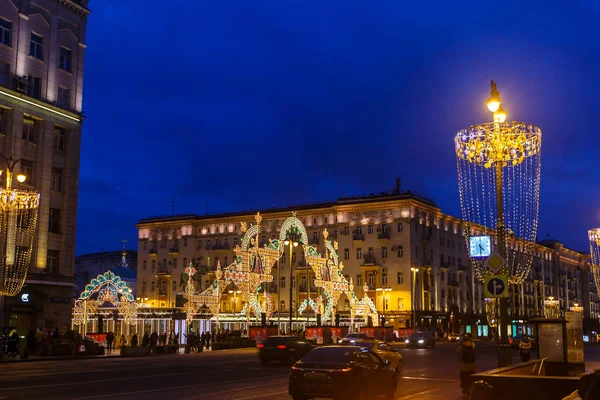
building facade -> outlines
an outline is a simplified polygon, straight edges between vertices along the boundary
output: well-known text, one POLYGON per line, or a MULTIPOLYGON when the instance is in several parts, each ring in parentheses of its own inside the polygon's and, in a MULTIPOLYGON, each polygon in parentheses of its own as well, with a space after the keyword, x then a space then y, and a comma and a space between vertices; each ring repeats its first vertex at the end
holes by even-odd
MULTIPOLYGON (((447 331, 467 331, 479 336, 488 336, 483 284, 476 279, 469 257, 460 219, 442 212, 432 200, 408 191, 402 193, 398 183, 394 191, 340 199, 335 202, 261 211, 263 217, 260 244, 279 237, 280 224, 294 212, 306 227, 309 243, 323 252, 323 230, 327 229, 330 240, 338 241, 338 254, 344 265, 343 273, 348 281, 353 280, 356 295, 362 298, 364 286, 388 326, 398 329, 417 327, 447 331)), ((254 212, 207 216, 188 215, 150 218, 138 222, 138 272, 137 291, 149 299, 147 304, 153 308, 178 308, 177 297, 183 290, 182 271, 191 261, 204 275, 200 282, 201 290, 212 284, 217 263, 224 267, 233 261, 235 248, 242 236, 240 222, 253 222, 254 212)), ((548 295, 560 298, 565 311, 576 302, 584 306, 586 319, 598 321, 598 299, 588 265, 588 255, 575 252, 554 241, 546 241, 535 245, 536 257, 527 282, 511 287, 510 312, 512 318, 511 335, 520 334, 528 318, 542 315, 544 301, 548 295)), ((311 298, 317 297, 317 287, 309 286, 314 279, 310 270, 308 275, 302 247, 298 246, 291 254, 292 271, 290 280, 290 256, 286 251, 272 272, 275 281, 267 287, 281 313, 294 313, 310 291, 311 298), (292 298, 290 303, 289 284, 292 288, 292 298)), ((221 300, 221 312, 239 312, 242 306, 232 286, 225 290, 221 300)), ((349 301, 342 295, 338 304, 338 313, 348 314, 349 301)))
POLYGON ((20 187, 37 191, 41 194, 37 228, 27 280, 22 292, 14 297, 5 297, 1 325, 17 326, 22 333, 32 328, 49 328, 70 326, 74 280, 74 257, 81 133, 82 129, 82 94, 87 15, 87 0, 5 0, 0 3, 0 152, 6 157, 12 156, 20 161, 15 168, 15 173, 24 173, 28 179, 20 187))
POLYGON ((121 277, 122 280, 126 282, 128 287, 132 289, 134 296, 136 288, 136 275, 137 255, 136 251, 124 249, 120 251, 116 251, 86 254, 77 256, 75 258, 76 285, 74 292, 74 298, 78 298, 85 287, 92 279, 110 270, 116 275, 121 277))

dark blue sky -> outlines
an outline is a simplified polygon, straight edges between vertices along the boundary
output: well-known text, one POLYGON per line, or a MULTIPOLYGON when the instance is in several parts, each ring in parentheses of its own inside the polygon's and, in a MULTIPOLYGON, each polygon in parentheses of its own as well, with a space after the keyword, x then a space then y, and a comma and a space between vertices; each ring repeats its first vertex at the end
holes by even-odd
POLYGON ((587 250, 587 229, 600 225, 600 168, 597 100, 600 89, 600 44, 598 37, 600 3, 592 1, 557 1, 451 2, 262 0, 258 1, 157 1, 90 1, 84 94, 85 121, 82 141, 77 254, 119 248, 125 236, 131 248, 137 248, 135 224, 140 218, 171 213, 171 198, 176 196, 176 213, 190 212, 205 213, 205 198, 211 213, 270 207, 335 199, 340 196, 392 189, 396 175, 402 177, 403 187, 432 196, 443 211, 460 216, 453 137, 459 129, 491 118, 483 103, 489 94, 489 79, 495 79, 510 119, 535 123, 543 129, 542 174, 539 238, 549 234, 571 247, 587 250))

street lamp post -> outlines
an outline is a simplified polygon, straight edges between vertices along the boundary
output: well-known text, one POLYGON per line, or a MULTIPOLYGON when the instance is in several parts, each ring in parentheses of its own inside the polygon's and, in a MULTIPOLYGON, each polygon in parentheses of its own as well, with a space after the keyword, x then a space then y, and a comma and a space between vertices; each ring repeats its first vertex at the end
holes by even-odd
POLYGON ((416 330, 416 275, 419 270, 418 268, 412 267, 411 268, 411 273, 412 271, 411 278, 412 282, 411 283, 411 303, 413 318, 413 327, 412 325, 413 330, 416 330))
POLYGON ((292 283, 293 265, 292 260, 293 262, 293 248, 298 246, 298 242, 288 239, 284 240, 284 245, 289 246, 289 259, 290 271, 289 276, 290 280, 289 285, 289 324, 288 333, 291 333, 292 327, 293 316, 292 299, 293 294, 292 291, 292 283))
MULTIPOLYGON (((380 287, 376 288, 376 295, 377 297, 377 293, 380 292, 382 293, 382 310, 380 319, 380 323, 383 320, 385 311, 385 298, 386 294, 383 292, 388 292, 392 290, 392 288, 388 286, 389 287, 380 287)), ((384 325, 382 324, 381 324, 382 326, 384 325)))

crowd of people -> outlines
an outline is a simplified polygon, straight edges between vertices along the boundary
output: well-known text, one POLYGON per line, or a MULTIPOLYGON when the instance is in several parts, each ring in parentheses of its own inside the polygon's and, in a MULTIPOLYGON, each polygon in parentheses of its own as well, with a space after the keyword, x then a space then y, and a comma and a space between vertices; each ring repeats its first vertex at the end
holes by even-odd
POLYGON ((27 336, 22 338, 15 327, 11 327, 2 330, 0 333, 0 359, 4 356, 11 358, 21 357, 31 355, 46 355, 49 346, 53 341, 62 338, 58 328, 53 330, 49 329, 45 331, 40 329, 30 330, 27 336), (22 344, 24 338, 25 341, 23 347, 22 344))

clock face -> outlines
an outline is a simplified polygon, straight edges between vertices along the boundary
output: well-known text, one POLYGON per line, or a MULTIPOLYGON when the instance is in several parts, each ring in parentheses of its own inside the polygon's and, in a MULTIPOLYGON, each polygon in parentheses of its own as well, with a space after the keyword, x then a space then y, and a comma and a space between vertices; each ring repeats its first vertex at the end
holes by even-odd
POLYGON ((490 236, 474 236, 470 238, 470 256, 473 258, 488 258, 491 254, 491 240, 490 236))

